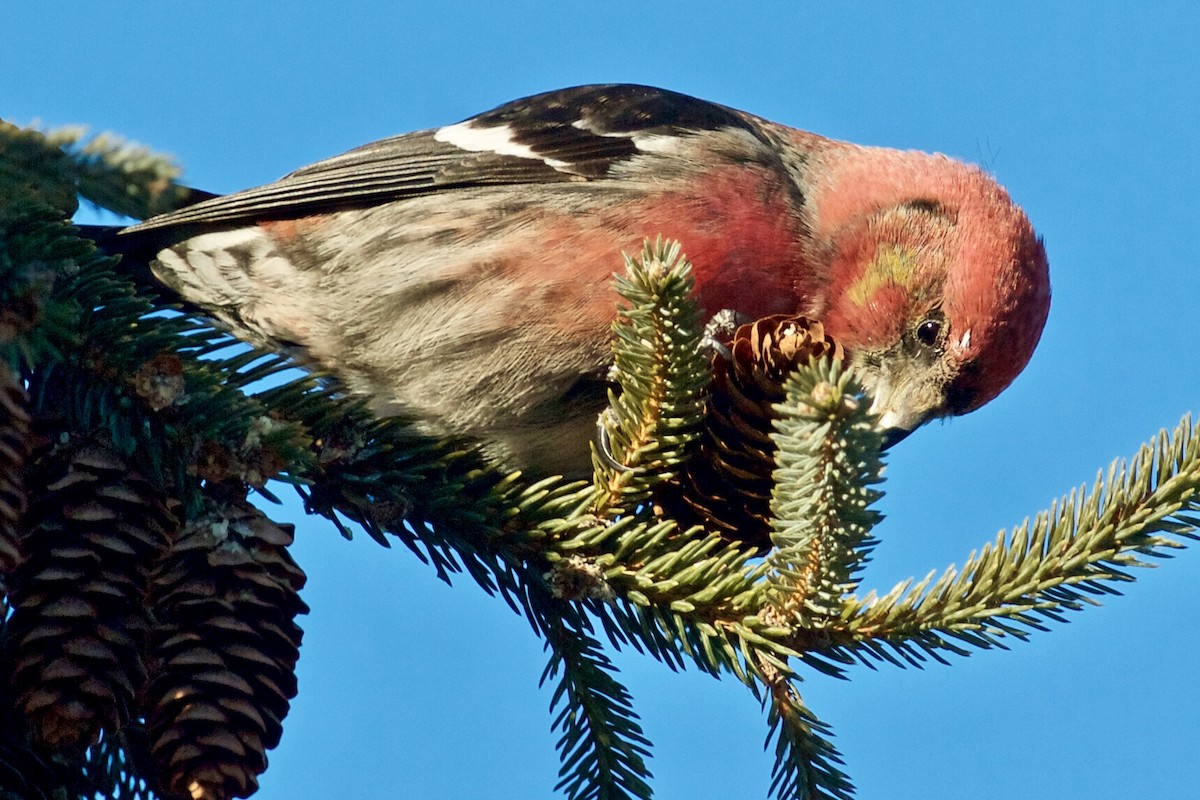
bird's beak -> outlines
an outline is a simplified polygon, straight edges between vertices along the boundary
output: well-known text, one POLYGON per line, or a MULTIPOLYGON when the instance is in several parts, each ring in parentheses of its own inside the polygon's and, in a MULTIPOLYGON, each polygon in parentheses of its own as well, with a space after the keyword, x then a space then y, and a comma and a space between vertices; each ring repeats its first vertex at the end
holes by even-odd
POLYGON ((912 398, 901 392, 897 392, 890 383, 885 381, 879 385, 870 410, 879 416, 878 424, 884 435, 883 449, 888 449, 897 444, 935 415, 911 407, 912 398))
POLYGON ((883 438, 882 449, 887 450, 893 447, 913 433, 913 429, 908 429, 896 427, 883 429, 883 438))

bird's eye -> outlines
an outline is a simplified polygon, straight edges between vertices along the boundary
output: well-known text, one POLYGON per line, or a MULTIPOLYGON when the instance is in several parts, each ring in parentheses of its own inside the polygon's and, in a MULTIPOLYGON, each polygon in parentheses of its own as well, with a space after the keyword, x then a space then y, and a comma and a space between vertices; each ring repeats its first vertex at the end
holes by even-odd
POLYGON ((916 338, 923 344, 927 346, 933 346, 937 341, 942 326, 941 322, 935 319, 927 319, 920 324, 916 330, 916 338))

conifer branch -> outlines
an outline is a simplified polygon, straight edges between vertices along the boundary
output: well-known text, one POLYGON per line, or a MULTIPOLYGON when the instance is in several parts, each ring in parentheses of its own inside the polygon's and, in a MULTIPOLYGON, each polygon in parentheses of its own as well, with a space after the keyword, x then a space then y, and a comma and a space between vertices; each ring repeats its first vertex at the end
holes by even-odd
POLYGON ((882 463, 879 455, 882 441, 862 390, 837 361, 825 361, 795 370, 785 383, 787 400, 775 407, 780 416, 772 438, 777 446, 775 481, 772 503, 774 551, 769 556, 768 586, 779 610, 799 624, 820 625, 819 618, 838 615, 844 596, 858 584, 855 575, 877 542, 870 533, 883 516, 870 507, 883 494, 869 487, 881 481, 882 463))
POLYGON ((538 602, 538 622, 552 654, 539 683, 559 678, 551 699, 550 710, 555 716, 552 729, 562 733, 557 743, 562 763, 555 791, 562 791, 569 800, 623 800, 627 798, 650 798, 652 791, 647 781, 651 776, 645 762, 649 755, 650 742, 644 735, 633 708, 630 693, 614 678, 615 668, 591 633, 591 624, 576 606, 542 597, 538 602))
POLYGON ((659 240, 652 244, 646 240, 640 260, 625 255, 625 274, 616 276, 616 289, 630 305, 622 309, 614 326, 614 372, 621 387, 621 393, 610 392, 610 409, 599 421, 613 451, 606 455, 593 448, 597 494, 593 510, 602 515, 626 513, 647 500, 653 485, 668 478, 697 434, 704 407, 699 395, 708 378, 708 367, 700 351, 699 309, 692 295, 691 265, 682 255, 679 243, 659 240))
POLYGON ((43 197, 59 210, 74 211, 76 193, 96 206, 124 216, 140 219, 173 210, 207 196, 179 184, 180 168, 172 159, 109 132, 89 137, 86 127, 70 126, 44 131, 34 128, 20 128, 0 120, 0 191, 19 169, 43 197))
POLYGON ((1115 462, 1097 478, 1089 493, 1083 485, 1007 535, 1002 531, 993 543, 972 554, 961 569, 951 566, 934 581, 932 573, 918 584, 904 582, 882 597, 870 594, 849 604, 839 627, 854 643, 876 658, 884 658, 888 648, 910 663, 919 663, 921 651, 941 660, 938 651, 965 653, 964 647, 1004 647, 1004 637, 1026 638, 1031 630, 1046 630, 1046 621, 1065 621, 1063 613, 1096 603, 1094 596, 1118 593, 1110 584, 1133 581, 1128 568, 1153 566, 1142 557, 1168 558, 1170 551, 1184 546, 1180 539, 1196 539, 1200 507, 1200 435, 1188 416, 1170 433, 1162 431, 1154 441, 1143 446, 1129 463, 1115 462))
POLYGON ((149 301, 135 294, 132 284, 113 272, 113 259, 100 254, 69 225, 28 217, 23 224, 9 226, 10 242, 19 247, 40 244, 72 265, 60 271, 44 305, 59 312, 39 325, 49 352, 39 358, 39 368, 30 373, 29 390, 34 406, 53 410, 79 432, 107 429, 114 445, 124 454, 137 457, 139 468, 181 490, 189 484, 188 470, 212 480, 242 480, 260 487, 290 466, 293 471, 305 464, 308 442, 303 431, 271 420, 268 408, 241 393, 224 389, 231 376, 218 362, 200 359, 194 351, 226 336, 201 322, 180 315, 162 316, 149 301))
POLYGON ((132 723, 123 728, 119 734, 105 736, 85 754, 83 772, 90 785, 98 788, 92 793, 121 800, 156 800, 156 794, 146 777, 150 772, 149 745, 143 725, 132 723))
POLYGON ((773 739, 775 758, 770 789, 773 797, 783 800, 848 800, 853 797, 854 788, 848 777, 840 768, 844 761, 836 748, 829 740, 831 732, 827 725, 813 715, 805 705, 794 683, 785 673, 777 672, 768 681, 769 691, 764 701, 768 708, 768 735, 765 747, 770 748, 773 739))

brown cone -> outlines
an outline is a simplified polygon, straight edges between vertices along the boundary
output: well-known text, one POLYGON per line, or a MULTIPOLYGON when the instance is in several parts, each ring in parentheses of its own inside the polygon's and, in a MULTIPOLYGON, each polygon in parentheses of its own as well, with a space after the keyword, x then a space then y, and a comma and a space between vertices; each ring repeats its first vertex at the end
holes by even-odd
POLYGON ((769 436, 776 415, 771 406, 784 400, 783 383, 790 372, 810 359, 828 356, 838 360, 844 357, 842 347, 825 334, 822 324, 802 316, 772 315, 738 327, 729 344, 729 359, 718 353, 713 360, 713 378, 708 393, 705 426, 697 449, 686 463, 678 481, 667 485, 658 500, 666 512, 686 524, 702 524, 728 538, 761 549, 770 548, 771 516, 769 507, 773 483, 775 447, 769 436))
POLYGON ((187 525, 155 576, 153 608, 157 623, 151 638, 151 677, 144 704, 152 751, 164 788, 191 800, 224 800, 251 795, 267 763, 265 752, 279 744, 282 721, 296 692, 295 668, 302 633, 293 620, 308 609, 298 596, 306 578, 285 549, 293 540, 293 526, 276 524, 243 499, 228 503, 212 503, 208 512, 187 525))
POLYGON ((29 484, 36 488, 28 510, 22 548, 26 557, 14 574, 11 596, 15 607, 7 632, 13 692, 37 740, 54 750, 80 749, 96 741, 102 729, 113 733, 132 716, 135 696, 146 679, 141 649, 148 623, 144 605, 148 566, 165 546, 176 523, 162 495, 128 467, 113 449, 95 438, 58 445, 35 456, 29 484))
POLYGON ((19 524, 27 503, 24 478, 24 469, 31 445, 30 418, 27 409, 27 399, 18 374, 6 364, 0 362, 0 598, 6 594, 9 577, 20 561, 19 524))

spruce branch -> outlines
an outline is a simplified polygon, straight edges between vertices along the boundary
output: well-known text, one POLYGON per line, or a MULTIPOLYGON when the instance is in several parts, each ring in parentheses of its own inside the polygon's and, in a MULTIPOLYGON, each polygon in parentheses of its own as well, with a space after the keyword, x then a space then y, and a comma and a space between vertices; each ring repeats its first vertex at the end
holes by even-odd
POLYGON ((141 219, 176 209, 189 203, 193 191, 177 183, 182 171, 175 160, 152 151, 146 147, 110 133, 101 133, 87 138, 85 129, 64 128, 47 132, 47 141, 63 148, 75 166, 77 188, 80 195, 95 205, 125 216, 141 219))
POLYGON ((542 595, 536 602, 539 626, 544 633, 551 656, 540 681, 541 685, 559 678, 550 702, 554 730, 561 733, 557 745, 562 763, 555 791, 562 791, 569 800, 622 800, 626 798, 650 798, 652 791, 648 782, 651 775, 646 766, 650 743, 643 733, 629 693, 614 677, 615 668, 591 633, 591 624, 578 606, 561 601, 555 601, 542 595))
POLYGON ((1097 601, 1094 596, 1119 593, 1110 584, 1132 582, 1128 568, 1153 566, 1142 557, 1163 558, 1184 545, 1181 539, 1196 539, 1200 507, 1200 434, 1188 416, 1171 432, 1163 431, 1128 462, 1113 462, 1106 474, 1101 471, 1089 493, 1083 485, 1007 535, 1002 531, 991 544, 972 554, 961 568, 949 567, 934 581, 932 573, 917 585, 902 583, 880 598, 873 593, 849 602, 838 627, 852 639, 842 645, 852 650, 862 648, 875 659, 891 659, 888 649, 910 663, 919 663, 923 652, 942 661, 937 651, 965 653, 965 647, 1004 647, 1005 637, 1026 638, 1031 630, 1046 630, 1046 621, 1066 621, 1061 612, 1078 610, 1097 601))
POLYGON ((883 494, 869 487, 882 481, 881 438, 863 391, 839 362, 825 359, 795 370, 785 382, 786 400, 774 408, 779 415, 772 438, 777 447, 772 504, 774 549, 769 558, 768 586, 780 611, 802 624, 819 625, 822 618, 839 614, 844 596, 857 586, 856 574, 877 542, 870 533, 883 516, 870 507, 883 494))
POLYGON ((44 133, 36 129, 18 127, 0 119, 0 209, 6 217, 12 211, 4 206, 27 207, 32 205, 55 210, 62 216, 70 216, 77 209, 77 195, 74 165, 68 155, 58 146, 49 142, 44 133))
POLYGON ((140 219, 173 210, 208 196, 177 183, 182 170, 173 159, 110 132, 89 136, 86 126, 68 126, 44 131, 37 128, 22 128, 0 121, 0 193, 11 194, 11 184, 19 174, 26 187, 36 187, 37 193, 58 209, 72 213, 78 194, 94 205, 124 216, 140 219))
POLYGON ((848 800, 853 797, 854 788, 848 777, 840 768, 845 762, 829 738, 832 734, 828 726, 812 714, 804 703, 793 681, 782 672, 772 675, 768 683, 769 691, 765 700, 768 707, 768 735, 765 747, 769 749, 773 739, 775 758, 772 770, 771 795, 782 800, 848 800))
MULTIPOLYGON (((506 500, 518 502, 523 494, 512 478, 503 478, 485 464, 476 450, 456 442, 439 442, 414 434, 404 421, 374 419, 363 403, 305 377, 257 396, 284 418, 297 423, 311 434, 314 459, 296 475, 303 483, 297 486, 309 512, 327 517, 349 538, 350 531, 341 518, 360 524, 378 542, 387 546, 389 536, 395 536, 421 560, 432 565, 441 579, 449 583, 451 574, 466 571, 488 594, 499 592, 515 610, 523 611, 523 597, 515 571, 522 561, 519 557, 529 526, 506 500)), ((559 493, 550 491, 541 499, 552 504, 559 493)))
POLYGON ((690 263, 683 257, 680 243, 659 241, 645 241, 640 260, 625 255, 625 274, 616 276, 616 290, 630 305, 621 309, 614 327, 614 371, 621 389, 619 394, 610 391, 610 409, 599 421, 613 450, 610 457, 593 448, 597 490, 595 512, 608 515, 626 513, 647 500, 654 485, 668 478, 696 436, 704 408, 700 393, 708 379, 708 366, 700 351, 699 309, 692 295, 693 283, 690 263))
POLYGON ((611 606, 597 609, 612 640, 643 648, 675 669, 689 659, 714 676, 727 670, 752 683, 740 636, 717 622, 731 616, 731 598, 750 596, 761 571, 746 566, 753 553, 697 527, 685 530, 671 519, 658 519, 649 501, 654 486, 671 477, 697 436, 704 412, 702 392, 711 370, 701 347, 700 317, 693 297, 690 267, 676 242, 647 242, 640 259, 626 258, 624 275, 617 275, 616 290, 629 305, 622 307, 614 331, 614 374, 622 389, 610 396, 611 412, 602 417, 618 465, 597 456, 594 501, 574 517, 584 523, 578 528, 556 524, 560 537, 553 541, 553 549, 591 555, 621 599, 616 614, 611 606))
POLYGON ((94 790, 85 800, 95 800, 96 796, 112 798, 116 800, 156 800, 155 791, 145 776, 149 773, 149 745, 144 727, 138 723, 127 724, 117 735, 106 735, 86 752, 82 772, 94 790))
POLYGON ((60 419, 68 429, 83 433, 105 429, 115 447, 151 479, 182 491, 191 484, 188 471, 217 480, 214 470, 219 465, 229 477, 261 485, 290 465, 293 471, 303 465, 309 444, 303 430, 269 422, 269 409, 240 392, 226 390, 236 382, 237 360, 223 362, 203 357, 217 344, 228 344, 230 337, 203 322, 180 314, 163 315, 164 308, 137 294, 131 282, 114 272, 116 261, 100 253, 54 210, 36 203, 23 207, 9 206, 0 218, 0 277, 9 277, 0 290, 19 309, 17 298, 28 298, 31 310, 12 323, 6 361, 22 365, 32 409, 60 419))

